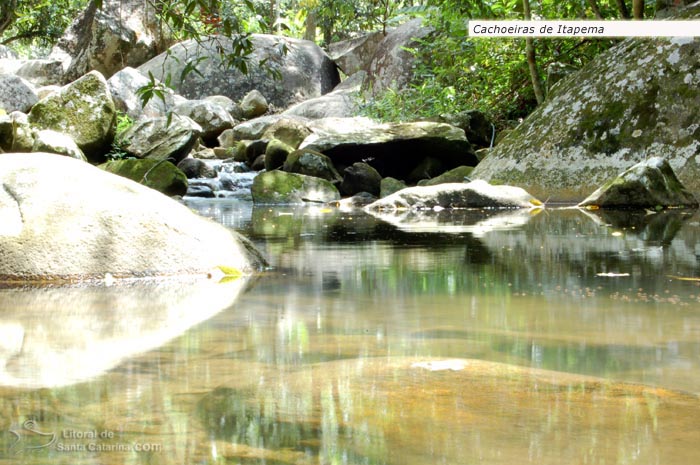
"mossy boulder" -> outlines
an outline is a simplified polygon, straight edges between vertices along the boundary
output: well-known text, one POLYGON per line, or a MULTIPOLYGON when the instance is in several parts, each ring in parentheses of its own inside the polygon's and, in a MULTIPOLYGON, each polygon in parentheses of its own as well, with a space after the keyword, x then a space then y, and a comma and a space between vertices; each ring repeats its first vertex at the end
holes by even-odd
POLYGON ((202 131, 200 126, 188 117, 176 116, 171 119, 164 117, 138 120, 135 124, 118 135, 121 149, 138 158, 158 160, 169 160, 177 164, 187 156, 197 144, 202 131))
POLYGON ((400 180, 390 177, 386 177, 381 180, 380 187, 380 193, 379 197, 382 198, 386 197, 407 187, 406 183, 400 180))
POLYGON ((261 138, 270 140, 277 139, 287 144, 295 149, 299 147, 303 140, 311 134, 311 132, 304 119, 297 117, 283 117, 275 122, 266 129, 261 138))
POLYGON ((162 161, 151 159, 125 159, 110 161, 99 166, 99 167, 106 171, 132 180, 170 196, 178 195, 183 196, 187 193, 188 182, 185 174, 173 164, 167 161, 162 161))
POLYGON ((306 202, 318 202, 323 203, 335 201, 340 199, 340 194, 333 184, 324 179, 276 170, 262 173, 255 178, 251 189, 253 202, 259 204, 302 204, 306 202))
MULTIPOLYGON (((700 38, 677 37, 673 38, 630 38, 597 57, 577 72, 559 82, 543 104, 512 132, 507 135, 475 169, 473 176, 487 181, 496 180, 525 188, 536 195, 562 201, 579 201, 631 165, 654 156, 666 158, 680 179, 692 193, 700 193, 700 94, 700 38)), ((700 4, 695 3, 686 13, 691 19, 700 16, 700 4)))
POLYGON ((307 149, 302 149, 291 152, 283 165, 283 170, 287 172, 306 175, 324 179, 333 182, 340 182, 342 178, 335 168, 331 159, 322 153, 307 149))
POLYGON ((92 71, 79 79, 61 88, 59 92, 54 93, 37 102, 32 108, 28 116, 30 124, 39 129, 48 129, 67 134, 73 139, 90 161, 100 161, 104 159, 104 155, 109 149, 113 140, 115 132, 116 110, 104 76, 96 71, 92 71))
POLYGON ((277 139, 271 139, 268 144, 265 151, 265 169, 269 171, 282 167, 288 157, 295 149, 284 142, 277 139))
POLYGON ((382 178, 378 171, 368 164, 362 162, 358 162, 346 168, 343 172, 343 180, 340 187, 340 191, 345 195, 352 196, 361 192, 366 192, 375 196, 379 196, 381 188, 381 184, 382 178))
POLYGON ((578 205, 582 207, 617 208, 650 208, 685 207, 696 208, 698 203, 693 194, 688 191, 678 179, 667 161, 661 158, 655 157, 635 165, 604 185, 578 205))
POLYGON ((466 166, 461 166, 446 172, 436 177, 419 182, 418 185, 425 186, 430 186, 447 183, 456 183, 467 182, 469 181, 469 177, 474 169, 474 167, 466 166))

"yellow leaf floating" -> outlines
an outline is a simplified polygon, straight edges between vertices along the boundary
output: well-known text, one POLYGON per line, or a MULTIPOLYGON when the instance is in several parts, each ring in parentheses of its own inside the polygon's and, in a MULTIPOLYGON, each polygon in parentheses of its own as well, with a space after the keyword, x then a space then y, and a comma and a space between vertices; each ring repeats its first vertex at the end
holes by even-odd
POLYGON ((242 272, 236 268, 223 265, 216 266, 222 272, 224 276, 219 280, 219 283, 224 283, 233 281, 238 279, 243 276, 242 272))

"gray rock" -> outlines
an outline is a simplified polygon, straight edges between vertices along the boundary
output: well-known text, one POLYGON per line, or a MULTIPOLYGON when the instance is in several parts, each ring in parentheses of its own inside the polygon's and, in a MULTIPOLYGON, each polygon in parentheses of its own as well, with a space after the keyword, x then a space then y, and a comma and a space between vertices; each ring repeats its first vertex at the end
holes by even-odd
POLYGON ((462 165, 475 165, 477 160, 463 130, 443 123, 424 122, 404 123, 381 123, 365 118, 326 118, 309 124, 313 132, 299 147, 324 153, 332 159, 335 166, 340 170, 357 162, 367 162, 372 166, 384 177, 390 176, 400 179, 406 179, 409 173, 429 154, 439 159, 447 170, 462 165))
POLYGON ((144 107, 141 99, 137 93, 138 89, 150 84, 150 80, 135 69, 130 67, 127 67, 113 74, 108 81, 109 88, 117 109, 126 114, 134 120, 138 120, 142 117, 156 117, 163 116, 173 109, 175 105, 186 99, 176 95, 169 89, 164 93, 165 101, 157 97, 151 98, 144 107))
POLYGON ((331 92, 322 96, 307 100, 292 106, 282 113, 285 115, 291 115, 304 117, 312 119, 317 119, 334 117, 338 118, 351 117, 356 116, 359 112, 359 96, 364 82, 367 76, 365 72, 361 71, 351 76, 341 83, 331 92))
POLYGON ((233 119, 237 121, 242 119, 242 112, 239 104, 238 104, 228 97, 223 95, 213 95, 204 97, 204 100, 206 100, 221 106, 231 115, 233 119))
POLYGON ((96 70, 108 77, 127 66, 136 67, 146 62, 167 46, 168 40, 161 35, 165 29, 161 27, 156 10, 151 3, 140 0, 103 0, 100 9, 95 8, 95 2, 90 2, 88 7, 77 17, 52 50, 50 58, 62 61, 64 70, 64 82, 68 82, 76 79, 91 70, 96 70))
POLYGON ((72 138, 65 134, 50 130, 41 130, 34 133, 34 143, 32 149, 33 152, 45 152, 63 155, 84 161, 88 160, 72 138))
POLYGON ((468 140, 473 146, 482 148, 489 147, 495 142, 495 127, 487 116, 482 112, 478 110, 467 110, 460 113, 443 115, 439 118, 439 122, 444 122, 463 129, 468 140))
POLYGON ((215 178, 217 175, 216 171, 209 165, 205 162, 199 159, 193 158, 186 158, 177 163, 177 168, 181 170, 185 174, 188 179, 197 178, 215 178))
POLYGON ((343 195, 352 196, 361 192, 366 192, 376 196, 380 196, 382 176, 375 169, 366 163, 358 162, 346 168, 343 172, 343 179, 339 189, 343 195))
POLYGON ((202 130, 201 135, 205 142, 214 140, 225 130, 233 127, 234 121, 230 114, 221 106, 208 100, 189 100, 179 104, 175 107, 174 112, 182 116, 188 117, 201 126, 202 130))
POLYGON ((434 186, 423 186, 409 187, 381 199, 368 206, 367 209, 379 211, 383 210, 394 211, 400 209, 434 209, 487 208, 529 208, 541 206, 541 202, 519 187, 509 186, 495 186, 482 181, 478 180, 467 183, 458 183, 442 184, 434 186))
POLYGON ((214 198, 215 194, 211 187, 204 185, 189 185, 186 195, 190 197, 210 198, 214 198))
POLYGON ((412 72, 415 56, 406 49, 418 46, 417 40, 424 38, 431 33, 431 29, 422 25, 422 18, 417 18, 403 24, 390 32, 379 45, 368 67, 370 88, 376 93, 380 93, 389 88, 397 90, 407 86, 412 76, 412 72))
POLYGON ((36 86, 57 85, 61 85, 65 83, 64 77, 63 61, 52 59, 32 59, 30 60, 21 60, 13 73, 36 86))
POLYGON ((0 225, 0 280, 14 282, 82 281, 91 279, 104 280, 107 275, 116 278, 157 276, 196 275, 203 278, 222 265, 250 273, 263 266, 264 261, 249 242, 230 230, 191 212, 189 208, 153 190, 80 161, 57 155, 36 153, 32 154, 7 154, 0 157, 0 215, 4 219, 0 225))
POLYGON ((386 197, 407 187, 407 185, 402 181, 391 177, 383 178, 380 184, 380 193, 379 197, 382 198, 386 197))
POLYGON ((265 96, 269 104, 279 108, 286 108, 295 103, 325 94, 333 89, 340 80, 334 64, 322 50, 313 42, 276 36, 253 34, 249 38, 253 46, 253 52, 248 61, 248 74, 244 75, 234 68, 223 67, 218 49, 220 46, 227 55, 233 53, 231 40, 219 36, 215 36, 200 44, 193 40, 185 41, 170 48, 169 52, 174 58, 167 59, 166 53, 160 55, 141 66, 139 70, 145 73, 151 71, 159 80, 170 74, 173 78, 172 84, 177 93, 191 99, 198 99, 210 95, 224 95, 238 102, 250 91, 256 88, 265 96), (180 77, 189 60, 195 60, 201 57, 206 59, 197 65, 202 75, 190 73, 182 81, 180 77), (265 64, 280 74, 281 79, 274 79, 266 69, 265 64), (288 50, 287 54, 281 53, 281 46, 285 46, 288 50), (267 60, 264 65, 260 65, 261 60, 267 60))
POLYGON ((335 187, 329 181, 315 177, 276 170, 259 174, 254 180, 251 191, 254 204, 302 204, 308 202, 325 203, 340 200, 340 195, 335 187))
POLYGON ((635 165, 601 187, 579 204, 580 207, 619 208, 654 208, 685 207, 696 208, 698 203, 693 194, 688 191, 678 179, 667 161, 657 157, 655 157, 635 165))
POLYGON ((243 118, 248 120, 254 118, 264 115, 268 110, 268 103, 264 96, 258 90, 254 89, 247 93, 240 102, 240 107, 243 118))
POLYGON ((279 119, 269 126, 262 135, 261 138, 270 140, 275 139, 281 141, 295 149, 299 147, 303 140, 312 133, 304 119, 289 117, 279 119))
POLYGON ((263 156, 262 165, 264 168, 264 157, 269 141, 265 140, 256 140, 254 141, 249 141, 246 145, 246 160, 249 165, 253 167, 258 157, 263 156))
POLYGON ((407 177, 407 181, 413 183, 417 183, 423 180, 431 179, 445 172, 444 165, 440 159, 434 157, 428 156, 421 161, 411 172, 407 177))
POLYGON ((547 95, 551 92, 556 84, 563 79, 576 72, 579 69, 568 64, 557 62, 553 62, 555 63, 550 63, 547 67, 547 79, 546 77, 547 95))
POLYGON ((349 76, 359 71, 366 71, 380 43, 384 40, 385 36, 382 32, 378 31, 365 34, 356 38, 333 43, 328 46, 329 55, 343 73, 349 76))
POLYGON ((90 161, 101 161, 111 146, 115 134, 116 111, 106 80, 99 72, 92 71, 74 82, 63 87, 60 91, 41 100, 33 106, 28 116, 30 124, 39 129, 48 129, 67 134, 74 140, 90 161))
POLYGON ((186 117, 175 116, 169 123, 167 117, 162 117, 138 121, 132 126, 118 136, 121 148, 136 157, 141 158, 148 158, 158 160, 170 160, 177 163, 186 157, 197 144, 201 130, 198 124, 186 117))
POLYGON ((282 169, 287 172, 301 174, 321 178, 333 182, 340 182, 342 178, 334 166, 330 158, 321 153, 307 149, 301 149, 290 153, 283 165, 282 169))
POLYGON ((8 113, 16 111, 27 113, 38 100, 36 92, 31 84, 25 80, 17 76, 0 74, 0 107, 8 113))
POLYGON ((46 85, 39 87, 36 91, 37 95, 40 100, 52 94, 60 92, 61 88, 61 86, 55 85, 46 85))
POLYGON ((309 118, 279 114, 267 115, 243 122, 234 127, 232 137, 238 140, 253 140, 263 138, 266 131, 276 123, 283 119, 287 120, 291 118, 297 120, 302 124, 306 124, 310 122, 309 118))
MULTIPOLYGON (((559 201, 579 201, 633 164, 655 156, 666 159, 686 187, 696 195, 700 192, 699 126, 700 114, 700 77, 697 58, 700 54, 700 38, 675 38, 628 39, 597 57, 576 73, 560 82, 544 103, 496 146, 474 171, 473 177, 521 186, 536 195, 559 201)), ((700 17, 700 3, 687 8, 689 14, 700 17)))

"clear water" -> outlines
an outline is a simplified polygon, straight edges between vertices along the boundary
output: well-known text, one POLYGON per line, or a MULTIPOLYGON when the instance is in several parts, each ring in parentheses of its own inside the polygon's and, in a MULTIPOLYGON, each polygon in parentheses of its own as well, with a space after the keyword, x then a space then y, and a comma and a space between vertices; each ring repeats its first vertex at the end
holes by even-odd
POLYGON ((479 212, 377 219, 362 213, 320 208, 298 209, 252 208, 249 203, 226 200, 191 200, 190 207, 253 238, 270 260, 272 269, 256 279, 224 284, 187 282, 92 288, 0 291, 0 464, 580 464, 700 464, 700 280, 700 219, 686 213, 598 216, 573 210, 549 210, 538 214, 479 212))

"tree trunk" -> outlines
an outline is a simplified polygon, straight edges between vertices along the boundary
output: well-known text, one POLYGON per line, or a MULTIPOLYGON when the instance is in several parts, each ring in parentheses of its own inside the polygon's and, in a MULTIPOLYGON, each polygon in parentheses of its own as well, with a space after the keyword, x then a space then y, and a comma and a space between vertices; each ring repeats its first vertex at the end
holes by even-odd
MULTIPOLYGON (((544 93, 538 70, 534 42, 532 37, 526 37, 526 56, 533 88, 538 105, 542 104, 544 101, 544 93)), ((525 20, 529 21, 531 18, 531 14, 529 0, 523 0, 523 5, 525 20)))
POLYGON ((642 20, 644 17, 644 0, 633 0, 633 18, 636 20, 642 20))
POLYGON ((315 42, 316 38, 316 30, 317 26, 316 22, 317 18, 316 17, 316 13, 313 9, 309 9, 306 16, 305 25, 305 29, 303 38, 310 41, 315 42))
POLYGON ((17 0, 4 1, 0 6, 0 35, 13 24, 16 18, 15 16, 15 12, 17 5, 17 0))
POLYGON ((601 11, 597 2, 597 0, 588 0, 588 3, 596 18, 600 20, 604 19, 602 15, 601 11))
POLYGON ((624 0, 616 0, 620 14, 623 19, 631 19, 630 14, 626 4, 624 0))

